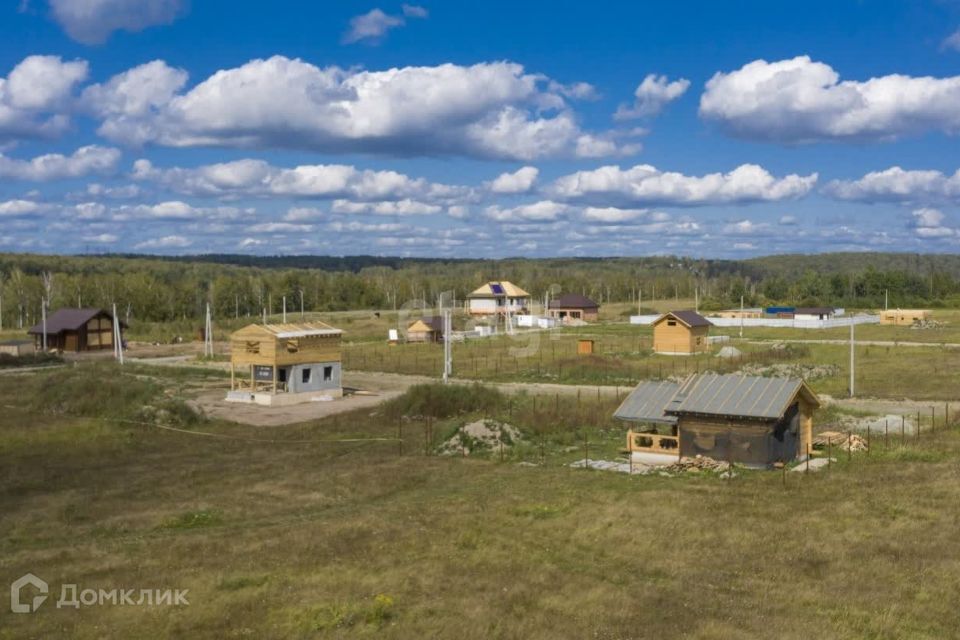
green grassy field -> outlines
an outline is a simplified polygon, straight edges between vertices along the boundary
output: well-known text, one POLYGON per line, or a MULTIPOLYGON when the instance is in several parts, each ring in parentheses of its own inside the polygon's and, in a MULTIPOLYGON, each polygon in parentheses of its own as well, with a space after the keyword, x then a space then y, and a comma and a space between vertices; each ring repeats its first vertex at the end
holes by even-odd
POLYGON ((333 638, 337 637, 580 638, 943 638, 955 635, 960 581, 960 541, 955 534, 960 498, 960 433, 943 429, 911 443, 839 459, 829 472, 810 474, 765 472, 742 472, 732 481, 708 474, 634 476, 570 469, 585 433, 596 456, 613 456, 624 431, 606 418, 616 400, 564 399, 513 397, 470 387, 449 394, 427 386, 380 408, 299 425, 261 429, 204 421, 182 407, 181 390, 207 382, 200 371, 85 365, 0 383, 0 508, 4 524, 0 538, 0 576, 9 581, 30 570, 49 581, 54 601, 63 582, 86 588, 189 589, 189 606, 97 606, 57 609, 51 600, 34 614, 15 615, 0 607, 0 638, 47 637, 333 638), (403 419, 404 455, 396 442, 398 418, 433 412, 435 444, 465 421, 487 416, 509 418, 522 429, 527 443, 505 456, 424 456, 426 418, 403 419), (216 436, 163 430, 152 423, 216 436), (546 464, 537 463, 543 435, 546 464))
MULTIPOLYGON (((743 372, 764 375, 792 375, 806 378, 817 391, 835 396, 847 396, 849 387, 849 347, 844 344, 790 344, 777 346, 777 341, 732 340, 730 344, 744 353, 742 357, 727 359, 716 357, 717 345, 711 353, 685 357, 652 354, 650 328, 631 326, 632 332, 612 331, 618 325, 599 325, 568 331, 530 333, 471 340, 453 345, 454 374, 460 379, 494 381, 551 382, 570 384, 632 386, 645 379, 681 378, 689 374, 710 371, 721 373, 743 372), (593 356, 577 355, 577 340, 588 335, 595 339, 593 356)), ((856 392, 863 396, 925 400, 956 400, 960 394, 960 349, 952 348, 862 345, 855 347, 856 392)), ((434 344, 403 344, 395 346, 370 342, 345 346, 344 355, 345 369, 436 376, 442 371, 442 346, 434 344)))

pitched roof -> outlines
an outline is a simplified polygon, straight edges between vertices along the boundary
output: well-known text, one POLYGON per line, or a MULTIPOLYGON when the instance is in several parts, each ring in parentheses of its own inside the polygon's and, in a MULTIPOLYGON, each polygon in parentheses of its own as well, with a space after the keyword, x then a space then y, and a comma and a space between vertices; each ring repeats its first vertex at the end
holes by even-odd
POLYGON ((774 419, 781 417, 795 397, 801 393, 819 407, 819 400, 801 378, 781 378, 727 374, 703 374, 691 376, 682 385, 667 411, 674 414, 691 413, 713 415, 774 419))
POLYGON ((590 308, 598 308, 599 306, 596 302, 580 294, 574 293, 564 294, 556 299, 550 301, 549 308, 553 309, 568 308, 579 308, 583 309, 590 308))
POLYGON ((691 310, 682 310, 678 311, 671 311, 663 314, 652 323, 655 325, 670 316, 674 317, 688 327, 712 326, 712 323, 695 311, 691 310))
POLYGON ((815 393, 800 378, 768 378, 757 376, 702 374, 689 376, 683 383, 663 382, 642 382, 624 401, 614 414, 618 419, 675 424, 678 415, 691 414, 772 420, 780 419, 797 395, 803 395, 817 407, 820 403, 815 393))
MULTIPOLYGON (((61 308, 46 318, 46 334, 54 334, 64 331, 75 331, 80 329, 90 320, 102 313, 113 319, 109 312, 99 308, 61 308)), ((35 325, 28 330, 28 334, 43 335, 43 322, 35 325)), ((121 322, 121 326, 126 327, 125 323, 121 322)))
POLYGON ((438 316, 434 316, 432 317, 425 317, 417 320, 408 327, 408 331, 428 331, 443 332, 443 318, 438 316))
POLYGON ((315 336, 330 336, 341 335, 342 331, 319 321, 304 323, 270 324, 263 325, 259 324, 251 324, 236 331, 231 337, 243 338, 245 335, 256 334, 266 335, 282 339, 315 336))
POLYGON ((671 424, 676 424, 678 418, 666 414, 666 407, 672 401, 680 387, 679 383, 667 381, 651 381, 642 383, 635 388, 624 400, 615 412, 614 417, 625 420, 671 424))
POLYGON ((512 297, 529 297, 530 294, 512 283, 508 281, 494 281, 486 283, 468 295, 469 298, 483 298, 512 297))

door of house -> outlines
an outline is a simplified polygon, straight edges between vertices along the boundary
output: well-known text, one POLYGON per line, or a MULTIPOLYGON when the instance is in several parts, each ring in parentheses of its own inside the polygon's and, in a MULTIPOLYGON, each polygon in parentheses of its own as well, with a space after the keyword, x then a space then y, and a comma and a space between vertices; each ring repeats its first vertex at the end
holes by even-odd
POLYGON ((78 339, 78 335, 75 333, 68 333, 63 337, 65 337, 64 348, 65 351, 79 351, 78 339))

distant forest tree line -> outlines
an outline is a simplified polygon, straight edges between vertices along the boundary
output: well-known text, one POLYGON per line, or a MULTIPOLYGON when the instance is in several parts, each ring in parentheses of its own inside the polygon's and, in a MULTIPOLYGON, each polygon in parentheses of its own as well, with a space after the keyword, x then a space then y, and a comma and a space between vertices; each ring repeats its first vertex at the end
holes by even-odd
POLYGON ((386 310, 419 304, 431 307, 441 293, 452 292, 458 303, 485 281, 509 280, 530 292, 536 300, 569 292, 581 293, 600 302, 637 302, 641 291, 643 301, 699 297, 702 310, 739 306, 742 295, 745 306, 776 304, 844 306, 854 308, 882 308, 887 294, 891 307, 960 305, 960 256, 883 253, 840 253, 836 254, 774 256, 744 260, 706 260, 676 257, 454 260, 370 257, 279 256, 273 257, 210 255, 172 258, 124 255, 88 256, 53 256, 30 254, 0 254, 0 320, 3 328, 26 327, 38 321, 42 299, 49 299, 49 309, 78 306, 108 308, 115 303, 122 319, 159 322, 201 317, 208 301, 216 317, 259 317, 263 311, 279 314, 284 296, 289 311, 299 311, 301 300, 306 311, 386 310))

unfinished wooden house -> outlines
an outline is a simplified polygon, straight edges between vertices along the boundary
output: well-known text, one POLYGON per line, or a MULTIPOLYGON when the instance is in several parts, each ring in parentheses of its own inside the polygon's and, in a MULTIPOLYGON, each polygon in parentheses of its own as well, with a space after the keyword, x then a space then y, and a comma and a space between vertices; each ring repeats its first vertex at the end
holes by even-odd
POLYGON ((599 306, 596 302, 580 294, 573 293, 569 293, 549 302, 548 309, 548 315, 562 322, 572 319, 590 322, 598 321, 599 306))
POLYGON ((407 329, 407 342, 440 342, 443 338, 443 317, 424 317, 413 322, 407 329))
POLYGON ((231 401, 250 402, 267 405, 283 405, 341 396, 341 341, 342 331, 320 322, 294 324, 251 324, 231 334, 231 389, 227 399, 231 401))
POLYGON ((821 405, 816 395, 801 379, 732 375, 700 374, 691 376, 681 383, 669 381, 645 382, 637 386, 614 413, 615 417, 633 424, 627 435, 627 447, 633 461, 645 464, 669 464, 681 457, 701 456, 758 467, 766 467, 777 462, 789 462, 805 456, 812 445, 813 412, 821 405))
POLYGON ((709 351, 709 345, 708 336, 711 323, 697 312, 690 310, 668 312, 662 315, 653 322, 653 351, 659 354, 672 355, 689 355, 709 351))
MULTIPOLYGON (((97 308, 60 308, 46 319, 47 349, 68 352, 76 352, 114 349, 113 334, 113 317, 110 312, 97 308)), ((28 334, 32 335, 37 349, 42 349, 44 326, 41 322, 29 329, 28 334)), ((127 325, 120 321, 121 337, 127 325)))
POLYGON ((498 282, 488 282, 472 292, 467 297, 468 312, 472 315, 485 316, 490 316, 510 314, 523 314, 527 312, 530 300, 530 294, 507 280, 498 282))
POLYGON ((880 324, 885 325, 906 326, 910 326, 927 322, 931 319, 931 314, 930 310, 922 309, 891 309, 880 312, 880 324))

